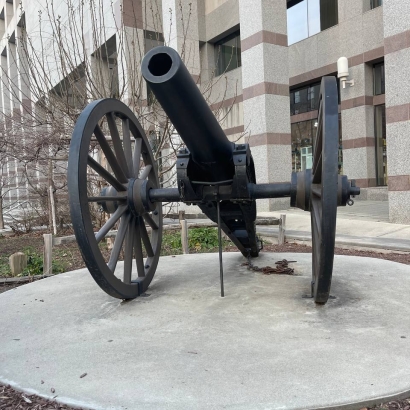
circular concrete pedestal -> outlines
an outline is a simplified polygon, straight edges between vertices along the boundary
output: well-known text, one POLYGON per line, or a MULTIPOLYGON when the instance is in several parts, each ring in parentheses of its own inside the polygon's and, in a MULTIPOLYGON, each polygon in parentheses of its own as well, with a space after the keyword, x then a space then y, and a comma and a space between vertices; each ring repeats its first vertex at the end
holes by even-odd
POLYGON ((101 291, 86 270, 71 272, 23 286, 0 295, 0 381, 21 389, 79 406, 106 409, 287 409, 354 408, 386 398, 410 393, 410 266, 375 259, 336 256, 331 298, 326 306, 318 306, 309 298, 311 269, 310 254, 262 254, 254 263, 261 267, 281 259, 295 260, 295 276, 267 276, 241 266, 245 259, 238 253, 224 254, 226 298, 219 297, 218 254, 189 255, 161 258, 156 276, 146 296, 127 302, 113 299, 101 291))

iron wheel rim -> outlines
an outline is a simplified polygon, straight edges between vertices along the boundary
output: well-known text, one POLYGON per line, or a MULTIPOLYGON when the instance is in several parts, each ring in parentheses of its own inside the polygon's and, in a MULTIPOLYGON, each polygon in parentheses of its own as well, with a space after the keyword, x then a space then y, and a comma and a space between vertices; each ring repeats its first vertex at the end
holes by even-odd
POLYGON ((324 77, 322 81, 319 99, 318 130, 313 139, 313 152, 312 179, 310 202, 312 241, 312 296, 317 304, 325 304, 329 297, 333 270, 337 208, 338 180, 338 159, 339 131, 338 98, 337 85, 335 77, 324 77))
MULTIPOLYGON (((79 117, 74 129, 70 148, 68 166, 68 187, 71 217, 76 238, 86 266, 97 283, 105 292, 111 296, 122 299, 132 299, 145 292, 154 276, 160 255, 162 238, 162 206, 160 202, 155 203, 152 213, 136 214, 130 209, 128 188, 131 181, 138 180, 144 171, 138 177, 139 166, 135 169, 137 160, 141 164, 141 157, 145 166, 146 178, 154 188, 160 187, 154 158, 147 138, 136 117, 126 105, 115 99, 102 99, 89 104, 79 117), (122 146, 124 158, 113 147, 114 159, 106 161, 112 168, 114 160, 127 178, 127 183, 123 174, 121 181, 113 170, 111 174, 125 189, 120 193, 128 199, 121 200, 117 210, 121 209, 114 219, 121 213, 117 220, 120 224, 108 264, 104 258, 97 244, 107 236, 103 234, 101 239, 95 234, 92 222, 88 192, 88 170, 92 161, 89 157, 91 138, 96 135, 96 127, 102 118, 112 116, 116 120, 122 121, 122 133, 126 132, 127 121, 129 138, 123 135, 122 146), (118 261, 116 256, 118 245, 113 254, 117 240, 121 242, 121 248, 124 252, 123 276, 122 280, 115 275, 118 261), (144 220, 148 220, 151 227, 151 251, 144 262, 142 256, 142 242, 147 249, 146 239, 147 233, 144 220), (125 140, 132 142, 134 137, 134 148, 131 158, 128 150, 132 148, 125 140), (131 275, 129 272, 131 252, 131 275), (137 273, 137 278, 132 278, 137 273), (134 270, 133 261, 136 265, 134 270), (130 157, 132 164, 131 171, 130 157), (147 171, 148 166, 152 167, 147 171)), ((112 135, 113 145, 115 137, 118 145, 118 138, 112 135)), ((117 193, 120 187, 116 185, 117 193)))

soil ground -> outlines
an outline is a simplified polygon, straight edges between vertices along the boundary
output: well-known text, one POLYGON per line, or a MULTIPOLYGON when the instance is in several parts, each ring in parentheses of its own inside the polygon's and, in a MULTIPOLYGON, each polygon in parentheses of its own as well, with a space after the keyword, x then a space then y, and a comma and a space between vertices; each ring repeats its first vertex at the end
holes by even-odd
MULTIPOLYGON (((74 408, 60 404, 54 401, 49 401, 34 395, 27 395, 13 389, 9 386, 0 385, 0 409, 16 410, 19 409, 32 410, 59 409, 70 410, 74 408)), ((3 258, 3 263, 8 256, 25 248, 30 247, 40 254, 42 253, 43 245, 42 234, 31 234, 14 237, 0 239, 0 262, 3 258)), ((64 266, 64 270, 68 271, 85 267, 79 250, 76 243, 71 243, 66 245, 60 245, 57 249, 53 250, 53 259, 64 266)), ((335 254, 362 257, 369 257, 389 260, 410 265, 410 253, 396 253, 383 251, 335 248, 335 254)), ((294 243, 287 243, 280 246, 265 243, 263 252, 286 252, 311 253, 311 247, 307 245, 294 243)), ((363 408, 360 410, 410 410, 410 398, 398 401, 394 401, 369 408, 363 408)), ((0 293, 20 285, 21 284, 5 284, 0 283, 0 293)), ((224 247, 224 252, 232 252, 237 251, 236 247, 227 243, 224 247)), ((201 249, 207 252, 217 252, 217 248, 201 249)), ((165 245, 163 248, 163 254, 170 254, 171 249, 167 249, 165 245)), ((198 252, 198 249, 192 248, 191 253, 198 252)))

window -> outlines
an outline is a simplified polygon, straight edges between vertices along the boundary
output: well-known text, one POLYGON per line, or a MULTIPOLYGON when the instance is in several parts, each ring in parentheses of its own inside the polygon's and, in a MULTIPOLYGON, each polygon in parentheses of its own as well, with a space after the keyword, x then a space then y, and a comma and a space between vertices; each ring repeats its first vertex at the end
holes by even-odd
POLYGON ((312 139, 317 130, 317 120, 315 119, 292 124, 291 127, 292 149, 292 170, 296 172, 303 171, 312 167, 313 156, 312 149, 312 139))
POLYGON ((320 83, 316 84, 310 85, 299 89, 290 91, 290 107, 291 115, 294 115, 311 111, 318 110, 318 101, 320 89, 320 83))
POLYGON ((292 0, 288 2, 287 18, 288 36, 288 45, 290 45, 314 35, 335 25, 338 24, 338 0, 292 0))
POLYGON ((385 93, 385 69, 384 62, 376 64, 375 64, 373 69, 374 91, 374 95, 386 94, 385 93))
POLYGON ((385 105, 381 105, 379 106, 375 106, 375 136, 376 158, 376 174, 377 186, 387 186, 387 161, 386 138, 386 114, 385 105))
POLYGON ((373 9, 383 5, 383 0, 370 0, 370 8, 373 9))
POLYGON ((215 75, 219 75, 237 68, 241 66, 241 53, 240 32, 238 31, 234 33, 215 43, 215 62, 216 70, 215 75))
MULTIPOLYGON (((318 124, 317 119, 305 121, 291 124, 292 163, 292 171, 299 172, 311 168, 313 163, 313 149, 312 145, 313 137, 316 133, 318 124)), ((339 113, 339 139, 338 162, 338 170, 339 174, 343 174, 343 163, 342 140, 341 116, 339 113)))

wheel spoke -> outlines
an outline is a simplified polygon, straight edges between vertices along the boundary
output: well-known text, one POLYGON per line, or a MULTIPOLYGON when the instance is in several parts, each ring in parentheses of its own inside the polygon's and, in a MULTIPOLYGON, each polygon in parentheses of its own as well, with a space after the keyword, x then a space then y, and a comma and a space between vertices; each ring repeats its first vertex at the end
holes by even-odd
POLYGON ((96 161, 89 155, 88 154, 87 163, 88 165, 104 179, 118 191, 126 191, 126 189, 118 180, 96 161))
POLYGON ((318 155, 322 152, 323 140, 323 135, 320 129, 318 132, 314 141, 313 153, 313 157, 314 157, 312 169, 318 168, 317 167, 318 159, 319 159, 318 155))
POLYGON ((157 230, 158 229, 158 225, 157 224, 152 218, 149 214, 144 214, 143 217, 144 219, 153 230, 157 230))
POLYGON ((133 172, 133 163, 131 145, 130 131, 129 126, 129 122, 128 118, 122 120, 123 138, 123 142, 126 159, 127 167, 128 167, 129 175, 132 176, 133 172))
POLYGON ((135 141, 135 144, 133 156, 133 169, 134 177, 137 178, 138 176, 140 165, 140 158, 141 154, 142 140, 141 138, 137 138, 135 141))
POLYGON ((147 178, 152 168, 152 165, 147 165, 143 170, 141 173, 141 176, 140 174, 139 179, 144 180, 147 178))
POLYGON ((322 99, 319 104, 318 113, 318 117, 317 121, 318 123, 316 135, 322 132, 323 120, 323 114, 322 103, 322 99))
POLYGON ((317 160, 314 161, 314 167, 312 170, 312 182, 315 183, 320 183, 322 179, 322 153, 321 151, 317 159, 317 160))
POLYGON ((131 177, 130 173, 127 168, 127 163, 124 151, 115 120, 114 116, 112 112, 106 114, 107 121, 110 131, 114 149, 117 160, 119 164, 122 168, 127 178, 131 177))
POLYGON ((318 197, 319 198, 323 197, 322 196, 322 192, 320 188, 321 187, 317 185, 313 185, 312 183, 311 193, 318 197))
POLYGON ((313 200, 312 203, 312 215, 314 223, 314 226, 311 227, 316 229, 319 240, 321 240, 321 221, 320 202, 317 200, 313 200))
POLYGON ((123 280, 125 284, 130 284, 131 282, 132 271, 133 249, 134 236, 133 221, 132 217, 128 225, 127 233, 125 238, 124 257, 124 273, 123 280))
POLYGON ((152 257, 155 255, 154 254, 150 240, 149 236, 147 232, 145 225, 141 219, 139 224, 140 228, 140 232, 143 243, 148 256, 148 257, 152 257))
POLYGON ((134 250, 136 262, 137 267, 138 277, 145 277, 145 270, 143 256, 141 238, 141 227, 140 218, 136 219, 135 231, 134 250))
POLYGON ((94 133, 104 154, 106 158, 108 163, 113 171, 117 179, 121 182, 126 183, 128 180, 122 168, 119 164, 108 142, 99 125, 95 126, 94 133))
POLYGON ((96 234, 96 239, 98 244, 101 241, 113 227, 115 224, 121 217, 127 209, 127 205, 122 205, 116 210, 96 234))
POLYGON ((119 257, 124 240, 131 215, 129 213, 122 217, 118 231, 115 239, 113 248, 110 257, 108 264, 108 268, 114 273, 119 257))

